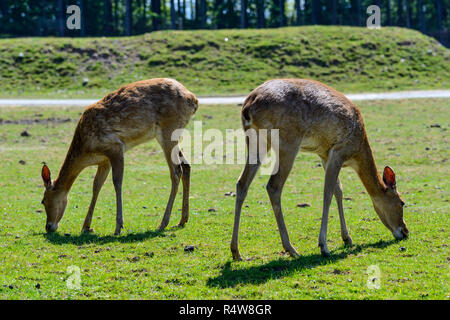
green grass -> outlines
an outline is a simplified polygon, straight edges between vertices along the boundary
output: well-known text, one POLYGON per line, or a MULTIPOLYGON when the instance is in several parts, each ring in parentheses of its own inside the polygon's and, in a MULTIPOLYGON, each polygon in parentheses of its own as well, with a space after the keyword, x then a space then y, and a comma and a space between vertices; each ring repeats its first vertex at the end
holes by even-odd
POLYGON ((132 37, 110 38, 36 38, 0 39, 0 97, 41 97, 60 98, 81 97, 100 98, 123 84, 147 78, 166 77, 176 78, 198 95, 246 94, 265 80, 280 77, 311 78, 317 79, 347 93, 419 89, 450 88, 450 51, 433 39, 413 30, 391 27, 376 30, 352 27, 309 26, 261 30, 163 31, 132 37))
MULTIPOLYGON (((93 221, 94 235, 79 235, 90 200, 94 168, 86 169, 74 184, 65 215, 56 234, 47 235, 44 231, 45 213, 41 204, 43 189, 40 173, 42 161, 47 161, 55 177, 64 157, 81 108, 0 108, 0 151, 2 164, 0 174, 0 215, 2 222, 0 233, 0 299, 218 299, 449 299, 449 291, 449 141, 448 130, 450 122, 448 107, 449 100, 430 99, 374 102, 361 102, 360 105, 379 168, 389 164, 396 171, 398 188, 406 202, 405 219, 411 232, 409 240, 397 242, 378 219, 369 199, 355 173, 346 167, 340 174, 344 189, 346 217, 354 247, 344 247, 340 237, 338 213, 334 200, 331 208, 328 238, 332 258, 321 258, 317 244, 322 206, 323 172, 315 155, 300 153, 282 194, 284 214, 292 242, 302 256, 295 260, 284 254, 271 207, 264 187, 269 177, 258 175, 251 187, 243 210, 240 237, 240 249, 245 261, 233 262, 229 251, 235 198, 223 195, 234 188, 243 165, 193 165, 190 220, 183 230, 175 227, 180 217, 181 192, 177 197, 170 225, 165 232, 159 233, 155 231, 161 220, 170 189, 167 165, 155 140, 140 146, 127 153, 124 183, 124 209, 125 229, 120 237, 113 237, 115 222, 115 197, 110 177, 100 195, 93 221), (67 289, 67 268, 73 265, 81 268, 81 290, 67 289), (377 265, 381 271, 381 289, 375 290, 366 287, 369 265, 377 265), (49 118, 71 119, 75 121, 58 123, 4 124, 9 121, 44 119, 49 118), (195 252, 184 252, 185 245, 195 245, 195 252), (308 202, 312 207, 298 208, 296 203, 308 202), (26 128, 31 136, 23 137, 19 134, 26 128), (442 127, 429 127, 437 123, 442 127), (217 212, 207 212, 214 207, 217 212)), ((238 128, 240 108, 231 106, 201 106, 193 120, 202 120, 206 128, 238 128)))

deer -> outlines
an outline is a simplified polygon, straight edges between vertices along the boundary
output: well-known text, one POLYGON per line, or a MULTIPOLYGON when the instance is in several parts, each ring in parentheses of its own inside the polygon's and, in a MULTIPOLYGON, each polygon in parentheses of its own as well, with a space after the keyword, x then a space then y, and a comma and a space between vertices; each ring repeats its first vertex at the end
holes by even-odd
POLYGON ((172 140, 172 133, 178 129, 184 129, 199 106, 195 95, 189 91, 180 83, 173 79, 158 78, 135 82, 124 86, 108 94, 102 99, 86 108, 80 117, 64 161, 56 179, 52 182, 50 168, 44 163, 41 174, 45 188, 42 204, 44 205, 47 217, 45 226, 46 232, 55 232, 67 206, 69 192, 74 182, 83 169, 90 166, 97 166, 97 170, 93 183, 92 199, 82 229, 82 233, 92 232, 91 222, 99 193, 111 169, 116 199, 116 226, 114 234, 119 235, 123 226, 122 197, 122 186, 124 171, 124 153, 137 145, 155 138, 161 146, 170 171, 171 189, 169 198, 162 221, 158 229, 160 232, 168 225, 173 205, 181 178, 183 187, 182 210, 179 226, 184 226, 189 217, 190 166, 179 147, 177 139, 172 140))
MULTIPOLYGON (((338 91, 320 82, 307 79, 274 79, 264 83, 252 91, 245 100, 241 112, 241 119, 244 132, 251 129, 256 131, 278 129, 277 154, 275 167, 277 172, 272 172, 266 187, 275 216, 283 247, 291 257, 299 257, 298 253, 291 243, 283 216, 281 204, 281 196, 284 185, 299 151, 315 153, 320 157, 325 174, 322 215, 319 239, 319 247, 323 257, 330 257, 327 245, 327 231, 329 209, 333 194, 336 200, 339 214, 341 236, 345 245, 352 246, 352 240, 347 229, 344 215, 342 186, 338 177, 341 168, 348 166, 356 171, 372 201, 375 210, 380 220, 391 232, 397 240, 408 238, 409 231, 403 218, 403 208, 405 204, 396 188, 395 172, 388 166, 384 167, 382 179, 378 172, 365 128, 362 115, 358 107, 338 91)), ((271 137, 267 135, 266 148, 257 147, 256 161, 249 161, 249 140, 247 135, 246 142, 247 160, 236 186, 235 215, 230 249, 234 260, 241 260, 238 244, 239 224, 242 206, 247 195, 248 189, 271 145, 271 137)), ((257 146, 261 145, 257 134, 257 146)))

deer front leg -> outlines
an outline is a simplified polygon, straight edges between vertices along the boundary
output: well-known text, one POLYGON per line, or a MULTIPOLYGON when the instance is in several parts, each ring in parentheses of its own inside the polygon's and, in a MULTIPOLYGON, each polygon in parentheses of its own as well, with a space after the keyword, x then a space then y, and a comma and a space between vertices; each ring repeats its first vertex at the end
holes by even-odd
POLYGON ((159 227, 158 226, 158 231, 163 231, 169 223, 174 201, 177 193, 180 180, 182 173, 182 167, 179 163, 179 153, 178 142, 170 140, 170 136, 167 132, 163 132, 162 137, 158 139, 159 142, 163 149, 168 166, 169 166, 171 182, 171 190, 168 202, 166 206, 165 212, 163 218, 159 227), (174 157, 174 159, 171 158, 174 157))
POLYGON ((182 170, 182 173, 183 193, 182 208, 182 215, 179 224, 180 227, 183 227, 187 222, 189 218, 189 201, 190 179, 190 174, 191 168, 180 149, 179 153, 180 157, 182 170))
MULTIPOLYGON (((351 246, 352 244, 352 240, 348 232, 345 220, 343 205, 343 192, 342 185, 338 177, 337 180, 336 186, 334 190, 334 194, 338 208, 339 216, 340 220, 341 236, 345 244, 351 246)), ((323 159, 322 164, 324 169, 325 169, 326 163, 323 159)))
POLYGON ((339 179, 340 178, 337 178, 336 185, 334 192, 338 208, 340 221, 341 235, 343 241, 344 241, 345 245, 351 246, 352 244, 352 240, 347 229, 344 213, 343 204, 343 194, 342 185, 339 179))
POLYGON ((93 214, 98 196, 99 193, 109 173, 111 167, 109 161, 106 161, 98 165, 97 172, 93 184, 93 193, 91 201, 88 212, 83 224, 82 231, 84 233, 88 233, 92 231, 90 228, 93 214))
POLYGON ((120 235, 121 230, 123 227, 122 197, 122 187, 124 168, 124 150, 123 145, 119 145, 121 146, 113 151, 109 152, 108 157, 110 161, 112 169, 112 175, 116 196, 116 227, 114 235, 120 235))
POLYGON ((330 256, 329 251, 327 247, 327 231, 328 217, 329 209, 334 191, 336 187, 338 176, 343 163, 340 157, 336 151, 331 150, 327 161, 325 167, 325 180, 323 198, 323 211, 320 231, 319 240, 319 245, 321 252, 322 256, 326 257, 330 256))

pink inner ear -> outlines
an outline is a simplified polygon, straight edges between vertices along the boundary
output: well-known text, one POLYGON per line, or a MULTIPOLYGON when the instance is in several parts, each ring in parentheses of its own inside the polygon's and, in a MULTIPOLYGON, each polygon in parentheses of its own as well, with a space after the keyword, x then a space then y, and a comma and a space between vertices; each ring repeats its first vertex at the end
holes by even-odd
POLYGON ((45 183, 48 184, 51 182, 51 176, 49 168, 45 165, 44 165, 42 169, 42 177, 45 183))
POLYGON ((386 166, 383 173, 383 179, 386 184, 390 186, 395 186, 395 174, 391 168, 387 166, 386 166))

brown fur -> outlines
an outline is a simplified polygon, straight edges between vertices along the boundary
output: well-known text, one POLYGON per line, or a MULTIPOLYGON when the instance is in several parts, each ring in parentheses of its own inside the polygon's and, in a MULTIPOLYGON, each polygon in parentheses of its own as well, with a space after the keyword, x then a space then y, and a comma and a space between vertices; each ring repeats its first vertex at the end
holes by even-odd
POLYGON ((180 165, 174 165, 170 159, 172 148, 178 148, 177 141, 171 141, 171 135, 174 130, 185 128, 189 120, 198 108, 198 101, 196 97, 178 82, 172 79, 150 79, 129 84, 107 95, 101 100, 87 107, 81 116, 76 129, 66 157, 57 178, 46 191, 43 202, 46 206, 47 216, 47 225, 56 225, 62 217, 65 207, 61 202, 67 202, 67 195, 78 174, 86 167, 95 165, 99 167, 94 184, 94 193, 90 208, 84 224, 83 230, 88 232, 97 196, 111 166, 113 171, 113 179, 115 186, 118 205, 116 234, 120 233, 123 224, 121 209, 121 188, 123 172, 123 154, 132 147, 156 137, 163 149, 170 169, 172 182, 172 191, 163 221, 159 229, 164 229, 168 222, 180 176, 183 180, 184 193, 183 198, 183 211, 181 224, 186 223, 188 216, 189 167, 180 150, 178 154, 183 161, 180 165))
MULTIPOLYGON (((372 199, 377 212, 384 224, 398 237, 400 231, 406 236, 408 231, 403 220, 402 202, 394 186, 390 187, 385 185, 378 174, 365 129, 361 113, 357 106, 336 90, 320 82, 304 79, 279 79, 266 82, 251 92, 244 104, 242 111, 242 121, 244 129, 279 129, 279 171, 270 178, 267 188, 276 217, 284 248, 293 255, 298 255, 290 243, 287 231, 281 210, 281 191, 292 167, 298 150, 316 153, 322 160, 326 172, 325 181, 323 216, 319 244, 323 255, 329 255, 326 243, 326 235, 328 211, 333 192, 337 199, 340 216, 342 238, 348 244, 352 243, 346 227, 342 204, 342 190, 338 176, 341 167, 348 165, 355 169, 372 199)), ((238 241, 239 215, 249 186, 259 166, 247 164, 237 186, 235 225, 231 247, 234 258, 239 258, 238 241)))

